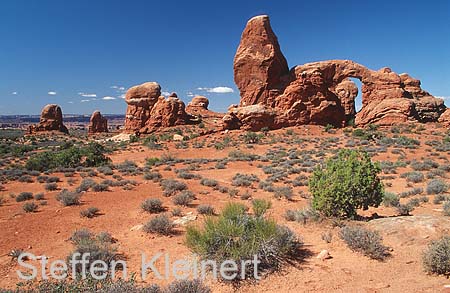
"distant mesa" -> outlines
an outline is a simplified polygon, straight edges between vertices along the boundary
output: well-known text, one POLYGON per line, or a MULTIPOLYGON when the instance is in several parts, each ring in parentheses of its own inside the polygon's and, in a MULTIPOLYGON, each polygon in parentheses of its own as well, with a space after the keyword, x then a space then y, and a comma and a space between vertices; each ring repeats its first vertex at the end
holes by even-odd
POLYGON ((29 126, 28 131, 29 134, 33 134, 41 132, 56 131, 68 134, 68 129, 63 123, 63 117, 61 107, 55 104, 49 104, 44 107, 41 113, 40 120, 39 124, 29 126))
POLYGON ((108 121, 101 113, 101 112, 97 110, 98 111, 94 111, 90 119, 90 125, 89 123, 88 133, 90 134, 107 133, 108 131, 108 121))
POLYGON ((128 105, 126 115, 124 128, 126 132, 144 134, 153 132, 161 128, 189 124, 195 122, 195 118, 185 112, 185 103, 179 99, 176 93, 172 93, 167 99, 161 95, 161 88, 159 84, 155 82, 147 82, 140 85, 134 86, 129 89, 126 94, 125 100, 128 105))
POLYGON ((309 63, 296 66, 289 70, 286 60, 281 51, 277 38, 272 29, 267 14, 249 19, 244 31, 234 59, 234 78, 241 95, 240 104, 235 107, 231 107, 223 119, 223 129, 243 128, 257 130, 263 127, 274 129, 283 127, 306 124, 331 125, 342 127, 353 121, 356 125, 363 126, 370 124, 391 125, 402 122, 416 121, 421 122, 436 122, 446 109, 443 100, 434 97, 422 89, 420 81, 411 77, 407 74, 398 74, 387 68, 374 71, 350 60, 333 60, 309 63), (362 83, 362 109, 357 113, 355 107, 355 99, 358 93, 357 86, 348 78, 358 78, 362 83))

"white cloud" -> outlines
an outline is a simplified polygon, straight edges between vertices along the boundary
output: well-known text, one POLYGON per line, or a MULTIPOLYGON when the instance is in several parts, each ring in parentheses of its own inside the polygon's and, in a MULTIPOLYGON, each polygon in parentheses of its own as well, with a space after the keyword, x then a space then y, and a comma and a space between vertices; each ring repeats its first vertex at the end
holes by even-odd
POLYGON ((106 96, 101 99, 103 100, 114 100, 117 98, 109 96, 106 96))
POLYGON ((194 97, 195 95, 191 92, 187 92, 187 96, 190 97, 194 97))
POLYGON ((81 100, 81 103, 89 102, 92 101, 88 99, 85 99, 81 100))
POLYGON ((67 102, 70 104, 71 104, 75 103, 72 101, 67 102))
POLYGON ((233 89, 229 87, 219 86, 220 87, 216 87, 210 88, 202 87, 196 88, 199 90, 206 91, 210 93, 215 93, 222 94, 229 93, 233 93, 234 91, 233 89))
POLYGON ((91 98, 89 97, 94 98, 98 96, 95 94, 89 94, 81 92, 77 94, 80 95, 80 96, 89 98, 91 98))
POLYGON ((164 96, 170 96, 171 93, 167 91, 163 91, 161 94, 164 96))
POLYGON ((434 97, 439 98, 445 100, 450 100, 450 96, 436 96, 434 97))
POLYGON ((10 94, 14 95, 17 95, 19 93, 15 91, 10 94))
POLYGON ((55 95, 58 94, 54 91, 50 91, 49 90, 48 95, 55 95))
POLYGON ((121 94, 119 97, 123 99, 127 98, 126 97, 126 95, 125 94, 121 94))

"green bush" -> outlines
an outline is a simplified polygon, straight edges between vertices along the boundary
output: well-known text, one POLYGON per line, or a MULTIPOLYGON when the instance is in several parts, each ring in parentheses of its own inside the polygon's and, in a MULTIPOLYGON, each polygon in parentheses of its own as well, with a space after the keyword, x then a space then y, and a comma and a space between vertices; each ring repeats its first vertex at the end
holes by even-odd
POLYGON ((263 216, 266 212, 267 210, 271 208, 271 202, 267 200, 263 199, 254 199, 252 202, 253 211, 256 216, 263 216))
POLYGON ((348 246, 351 250, 359 252, 373 259, 382 260, 389 256, 389 252, 388 248, 382 244, 382 238, 377 232, 366 229, 362 227, 354 226, 344 226, 340 232, 340 236, 348 246))
POLYGON ((186 243, 191 250, 205 260, 212 260, 219 264, 226 260, 234 260, 238 266, 238 279, 243 275, 248 278, 253 278, 253 267, 242 267, 241 261, 252 260, 256 254, 260 263, 257 268, 261 272, 265 271, 270 272, 279 269, 283 263, 294 259, 301 244, 297 237, 288 228, 277 225, 275 221, 264 217, 258 217, 246 213, 246 207, 242 205, 233 203, 229 203, 223 210, 218 218, 210 217, 206 217, 203 229, 189 225, 187 229, 186 243))
POLYGON ((103 146, 97 143, 91 143, 84 146, 72 146, 55 151, 47 151, 34 154, 28 159, 25 165, 26 169, 30 170, 45 171, 57 168, 75 168, 81 166, 88 167, 101 166, 109 163, 110 159, 103 154, 107 152, 106 151, 103 146))
POLYGON ((330 217, 334 216, 344 218, 357 216, 357 209, 362 208, 366 210, 370 206, 378 207, 383 199, 383 186, 378 176, 381 170, 378 165, 373 164, 369 156, 366 152, 351 150, 341 150, 336 156, 327 160, 325 164, 317 167, 310 178, 309 185, 309 189, 313 197, 312 202, 312 207, 324 215, 330 217))
POLYGON ((385 192, 383 196, 383 205, 387 207, 395 207, 399 205, 400 204, 400 200, 398 196, 394 193, 390 192, 385 192))
POLYGON ((428 249, 424 252, 423 259, 423 264, 426 271, 432 273, 446 275, 450 275, 450 236, 445 236, 440 239, 432 242, 428 247, 428 249))

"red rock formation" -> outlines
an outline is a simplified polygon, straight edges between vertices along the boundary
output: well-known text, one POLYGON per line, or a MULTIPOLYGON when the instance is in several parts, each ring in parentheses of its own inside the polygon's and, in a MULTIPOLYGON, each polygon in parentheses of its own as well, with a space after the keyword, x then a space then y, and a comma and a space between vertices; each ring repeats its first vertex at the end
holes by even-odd
POLYGON ((194 116, 201 118, 222 118, 223 114, 212 111, 208 109, 209 101, 206 97, 202 96, 195 96, 188 104, 186 107, 186 112, 194 116))
POLYGON ((438 122, 442 123, 445 127, 450 127, 450 108, 448 108, 439 118, 438 122))
POLYGON ((51 131, 57 131, 62 132, 68 134, 68 130, 66 126, 64 126, 63 121, 63 117, 61 107, 55 104, 49 104, 44 107, 41 113, 40 122, 36 125, 31 125, 28 130, 30 134, 38 132, 51 131))
POLYGON ((125 100, 128 105, 126 114, 125 125, 124 127, 125 131, 134 132, 138 131, 145 126, 145 124, 149 117, 151 110, 161 94, 161 88, 159 84, 155 82, 146 82, 146 83, 139 85, 131 87, 126 93, 125 100))
POLYGON ((156 82, 148 82, 141 85, 135 86, 129 89, 126 94, 125 100, 128 105, 125 123, 125 132, 145 133, 149 133, 154 131, 161 127, 166 127, 190 123, 192 117, 185 112, 185 105, 182 101, 178 99, 177 95, 173 92, 167 100, 162 96, 160 96, 161 88, 156 82))
POLYGON ((242 35, 240 44, 234 59, 234 79, 241 93, 241 98, 240 105, 244 106, 256 104, 262 102, 265 104, 281 93, 287 82, 289 77, 289 69, 285 58, 282 53, 276 36, 272 30, 268 15, 261 16, 257 16, 249 20, 245 29, 242 35))
MULTIPOLYGON (((337 127, 343 126, 351 119, 355 118, 356 124, 363 126, 373 123, 384 125, 389 125, 400 122, 415 121, 423 122, 436 121, 445 110, 444 101, 435 98, 420 88, 420 81, 405 74, 398 75, 389 68, 384 68, 374 71, 350 60, 334 60, 310 63, 294 67, 288 75, 286 62, 280 50, 276 37, 273 33, 267 16, 251 18, 244 31, 235 59, 235 80, 241 93, 240 107, 259 104, 271 109, 275 114, 274 119, 267 120, 266 127, 279 128, 286 125, 317 124, 331 124, 337 127), (362 109, 358 114, 355 110, 354 100, 358 92, 356 85, 347 78, 356 78, 362 81, 362 109)), ((240 124, 242 128, 254 128, 256 124, 250 124, 252 114, 259 121, 256 125, 262 126, 260 119, 261 111, 254 113, 243 110, 246 122, 240 120, 238 124, 240 109, 232 109, 224 119, 224 128, 228 125, 235 127, 240 124)))
POLYGON ((108 132, 107 119, 103 116, 101 115, 100 111, 94 111, 90 119, 90 124, 88 130, 88 134, 104 133, 108 132))
POLYGON ((188 104, 186 107, 186 111, 191 114, 195 115, 199 115, 208 114, 209 110, 208 111, 209 101, 206 97, 202 96, 195 96, 188 104))

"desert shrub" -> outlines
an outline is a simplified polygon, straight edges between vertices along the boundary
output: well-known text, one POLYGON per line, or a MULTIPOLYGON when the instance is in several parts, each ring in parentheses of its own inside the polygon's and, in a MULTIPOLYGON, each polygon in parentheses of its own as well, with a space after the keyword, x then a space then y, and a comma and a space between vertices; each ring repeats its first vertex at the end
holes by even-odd
POLYGON ((448 189, 448 185, 443 181, 439 179, 434 179, 429 182, 428 183, 426 189, 427 194, 438 194, 446 192, 448 189))
POLYGON ((273 190, 275 198, 279 199, 284 197, 285 198, 289 200, 291 200, 293 196, 293 189, 289 186, 284 186, 278 187, 274 187, 273 190))
POLYGON ((398 212, 400 216, 409 216, 410 214, 414 209, 414 205, 410 204, 398 204, 400 205, 396 206, 397 212, 398 212))
POLYGON ((98 215, 98 213, 100 210, 96 207, 90 207, 84 210, 80 211, 80 216, 83 217, 89 218, 93 218, 98 215))
POLYGON ((76 191, 79 192, 87 191, 95 185, 96 183, 93 179, 89 178, 84 178, 81 182, 79 186, 77 187, 76 191))
POLYGON ((246 187, 251 186, 253 182, 259 182, 259 178, 256 175, 252 174, 244 174, 238 173, 234 175, 232 179, 232 185, 235 186, 241 186, 246 187))
POLYGON ((29 192, 21 192, 21 193, 17 195, 15 199, 17 203, 18 202, 22 202, 24 201, 33 199, 33 193, 29 192))
POLYGON ((256 216, 263 216, 266 212, 267 210, 271 208, 271 202, 267 200, 263 199, 254 199, 252 202, 253 211, 256 216))
POLYGON ((385 192, 383 198, 383 205, 387 207, 395 207, 399 205, 400 204, 400 200, 398 196, 394 193, 390 192, 385 192))
POLYGON ((193 200, 193 196, 192 192, 188 191, 184 191, 174 196, 173 199, 173 203, 176 205, 184 206, 188 206, 192 201, 193 200))
POLYGON ((431 169, 440 167, 439 166, 439 164, 429 159, 427 159, 423 161, 422 162, 414 160, 410 163, 410 166, 413 170, 418 171, 428 171, 431 169))
POLYGON ((181 178, 182 179, 198 179, 200 176, 196 174, 188 172, 183 170, 184 171, 177 172, 177 177, 181 178))
POLYGON ((101 166, 97 168, 97 171, 105 175, 113 175, 114 173, 111 167, 109 166, 101 166))
POLYGON ((408 172, 401 175, 402 178, 406 178, 406 180, 410 182, 417 183, 422 182, 425 178, 425 177, 422 172, 414 171, 412 172, 408 172))
POLYGON ((163 195, 167 196, 171 196, 176 193, 183 190, 187 189, 187 185, 184 182, 178 181, 174 179, 165 179, 161 181, 160 184, 163 190, 163 195))
POLYGON ((250 144, 255 144, 259 143, 264 135, 259 133, 251 132, 253 131, 249 131, 243 135, 243 139, 245 143, 250 144))
POLYGON ((213 179, 203 178, 200 180, 200 184, 205 186, 212 187, 216 187, 218 185, 218 181, 213 179))
POLYGON ((23 175, 19 177, 18 180, 19 182, 26 183, 33 183, 34 181, 32 177, 33 176, 27 175, 23 175))
POLYGON ((424 267, 427 272, 432 273, 446 275, 450 275, 450 236, 444 236, 438 240, 431 242, 428 247, 423 256, 423 263, 424 267))
POLYGON ((399 196, 402 198, 417 195, 423 193, 423 188, 417 187, 403 192, 401 192, 399 196))
POLYGON ((147 180, 151 180, 155 182, 158 182, 162 177, 162 175, 158 172, 149 172, 144 174, 144 179, 147 180))
POLYGON ((37 210, 38 206, 36 203, 32 202, 28 202, 23 205, 23 210, 28 213, 35 212, 37 210))
POLYGON ((5 196, 0 195, 0 206, 2 206, 6 201, 7 200, 3 197, 5 196))
POLYGON ((173 224, 172 222, 167 215, 161 214, 163 215, 158 215, 154 217, 144 225, 143 230, 144 232, 151 233, 156 233, 162 235, 170 235, 173 231, 173 224))
POLYGON ((77 192, 72 192, 66 189, 63 189, 55 198, 65 206, 68 206, 77 205, 80 203, 80 199, 81 195, 77 192))
POLYGON ((95 184, 91 187, 92 191, 97 192, 101 192, 106 191, 110 188, 109 187, 107 184, 101 183, 97 183, 95 184))
POLYGON ((443 205, 443 214, 446 216, 450 216, 450 201, 446 201, 443 205))
POLYGON ((215 212, 213 207, 209 205, 205 204, 202 204, 197 207, 197 211, 199 214, 206 215, 214 215, 215 212))
POLYGON ((151 213, 158 213, 164 211, 164 209, 162 205, 162 201, 160 199, 154 198, 148 198, 150 199, 146 199, 141 205, 141 208, 145 211, 151 213))
MULTIPOLYGON (((86 270, 87 275, 91 274, 90 273, 90 268, 92 264, 96 261, 102 261, 108 264, 112 262, 111 261, 119 259, 117 252, 117 250, 108 239, 104 238, 99 238, 93 233, 86 229, 82 229, 74 232, 71 238, 72 243, 75 245, 75 249, 67 258, 68 261, 72 259, 72 255, 78 253, 88 255, 87 259, 86 270)), ((82 265, 78 263, 74 267, 76 273, 80 273, 82 269, 82 265)))
POLYGON ((301 223, 306 224, 309 222, 316 222, 320 221, 321 218, 319 213, 315 210, 310 207, 309 207, 298 210, 286 210, 285 214, 284 216, 287 221, 295 221, 301 223))
POLYGON ((313 208, 317 210, 325 216, 348 217, 356 216, 356 210, 360 208, 366 209, 370 206, 378 207, 382 200, 384 192, 382 183, 377 175, 381 171, 378 165, 373 164, 369 156, 366 152, 351 150, 341 150, 335 157, 327 160, 325 164, 317 167, 310 178, 309 185, 309 189, 313 196, 312 203, 313 208))
POLYGON ((44 193, 38 193, 34 195, 34 199, 37 200, 43 200, 44 198, 44 193))
POLYGON ((46 180, 47 183, 56 183, 61 181, 59 177, 55 176, 49 176, 51 177, 47 177, 46 180))
POLYGON ((124 292, 129 293, 161 293, 166 292, 155 284, 144 287, 137 286, 134 279, 125 281, 121 279, 115 280, 108 278, 101 280, 96 280, 87 275, 87 279, 78 278, 71 280, 67 278, 60 281, 48 280, 36 281, 18 284, 16 290, 6 290, 0 289, 0 292, 17 293, 48 292, 55 292, 59 293, 72 292, 83 292, 106 293, 120 293, 124 292))
POLYGON ((215 261, 219 264, 226 260, 234 260, 238 265, 239 277, 243 275, 249 278, 253 278, 253 268, 242 267, 241 261, 253 259, 254 255, 257 255, 260 262, 258 268, 260 272, 265 271, 270 272, 279 269, 283 263, 292 260, 297 253, 301 243, 297 238, 292 231, 285 227, 277 225, 274 220, 254 216, 247 214, 245 206, 238 204, 229 203, 223 210, 218 218, 214 218, 210 217, 206 218, 203 228, 188 226, 186 240, 187 245, 193 252, 198 254, 202 259, 215 261), (232 238, 237 240, 230 241, 232 238))
POLYGON ((384 260, 389 254, 388 247, 384 246, 382 242, 382 238, 378 232, 369 230, 362 227, 354 226, 344 226, 340 232, 340 236, 351 250, 359 252, 373 259, 380 260, 384 260))
POLYGON ((168 287, 162 292, 169 293, 208 293, 212 292, 210 288, 205 285, 204 285, 202 281, 198 279, 190 280, 187 279, 183 280, 177 280, 168 285, 168 287))
POLYGON ((181 208, 177 207, 176 207, 174 208, 173 208, 171 212, 172 216, 179 217, 181 217, 183 213, 181 208))
POLYGON ((58 189, 58 187, 57 183, 46 183, 44 187, 46 191, 54 191, 58 189))
POLYGON ((442 194, 437 194, 434 196, 433 203, 436 204, 440 204, 444 201, 448 200, 447 196, 446 196, 442 194))

